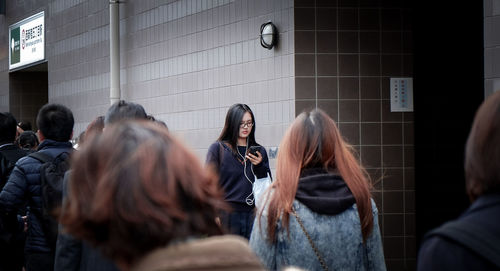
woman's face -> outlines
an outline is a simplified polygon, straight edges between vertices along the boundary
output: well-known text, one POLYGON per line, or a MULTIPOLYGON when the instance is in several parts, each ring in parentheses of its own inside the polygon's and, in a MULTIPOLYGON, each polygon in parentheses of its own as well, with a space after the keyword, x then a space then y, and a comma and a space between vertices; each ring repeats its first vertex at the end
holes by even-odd
POLYGON ((250 113, 249 112, 245 112, 242 119, 239 124, 239 138, 244 138, 246 139, 250 133, 253 127, 253 120, 250 113))

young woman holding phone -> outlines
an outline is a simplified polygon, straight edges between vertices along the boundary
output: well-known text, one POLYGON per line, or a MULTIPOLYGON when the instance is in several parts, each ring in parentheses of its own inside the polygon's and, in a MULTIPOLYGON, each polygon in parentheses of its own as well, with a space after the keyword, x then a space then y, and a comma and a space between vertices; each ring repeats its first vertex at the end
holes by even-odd
POLYGON ((255 129, 256 131, 255 119, 252 110, 245 104, 234 104, 229 109, 226 116, 224 127, 217 141, 209 147, 207 155, 206 163, 214 168, 219 175, 219 183, 225 193, 225 201, 230 205, 232 210, 229 212, 223 212, 220 217, 222 225, 233 234, 237 234, 249 239, 253 224, 255 203, 252 189, 255 179, 266 178, 270 173, 268 157, 265 148, 258 144, 255 140, 255 129), (250 148, 257 149, 254 154, 250 153, 250 148))

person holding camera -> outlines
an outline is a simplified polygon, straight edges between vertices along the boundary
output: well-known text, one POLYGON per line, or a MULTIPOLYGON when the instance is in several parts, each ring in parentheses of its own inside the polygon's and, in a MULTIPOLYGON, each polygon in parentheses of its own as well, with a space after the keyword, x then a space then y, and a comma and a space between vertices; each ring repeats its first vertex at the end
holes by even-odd
POLYGON ((225 201, 231 206, 232 212, 221 212, 220 221, 223 226, 232 233, 242 236, 249 240, 254 218, 255 199, 252 191, 254 180, 272 176, 269 167, 269 162, 265 148, 258 144, 255 140, 255 129, 256 131, 255 119, 252 110, 245 104, 234 104, 229 109, 226 116, 224 127, 217 141, 209 147, 207 155, 206 164, 212 167, 219 175, 219 183, 225 193, 225 201))

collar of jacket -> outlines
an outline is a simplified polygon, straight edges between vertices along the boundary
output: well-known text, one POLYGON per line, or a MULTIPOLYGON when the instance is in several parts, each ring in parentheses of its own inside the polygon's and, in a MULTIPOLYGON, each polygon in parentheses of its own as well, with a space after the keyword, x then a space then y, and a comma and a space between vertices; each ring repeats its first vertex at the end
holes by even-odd
POLYGON ((0 150, 10 150, 19 148, 16 146, 18 145, 16 145, 13 143, 8 143, 0 145, 0 150))
POLYGON ((478 197, 469 207, 464 213, 462 216, 466 216, 470 213, 474 213, 479 211, 500 205, 500 193, 496 192, 498 193, 494 193, 484 194, 478 197))
POLYGON ((335 215, 340 213, 351 207, 355 202, 355 198, 340 175, 327 171, 322 168, 309 168, 302 170, 295 198, 314 212, 326 215, 335 215))
POLYGON ((225 235, 221 236, 216 236, 172 244, 164 248, 159 248, 148 253, 136 263, 132 266, 131 271, 136 271, 183 270, 204 270, 208 271, 215 270, 265 270, 257 257, 250 248, 247 240, 241 237, 233 235, 225 235))
POLYGON ((49 139, 46 139, 42 141, 38 147, 37 150, 41 150, 47 148, 72 148, 72 144, 69 141, 61 142, 49 139))

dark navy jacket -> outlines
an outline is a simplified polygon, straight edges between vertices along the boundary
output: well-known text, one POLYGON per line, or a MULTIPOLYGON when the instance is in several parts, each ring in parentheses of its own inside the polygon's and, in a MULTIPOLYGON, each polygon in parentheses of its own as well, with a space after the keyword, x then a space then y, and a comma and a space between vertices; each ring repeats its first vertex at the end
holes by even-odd
MULTIPOLYGON (((452 241, 439 236, 433 236, 425 239, 419 251, 417 269, 422 271, 443 270, 498 270, 493 264, 474 252, 452 241)), ((480 226, 496 237, 500 238, 500 194, 492 194, 490 195, 484 195, 479 198, 457 219, 469 221, 480 226)))
MULTIPOLYGON (((34 158, 27 156, 18 160, 15 167, 10 176, 9 180, 0 194, 0 209, 9 212, 15 212, 26 203, 28 207, 28 229, 25 250, 26 253, 35 252, 53 252, 48 245, 40 223, 36 216, 30 210, 36 209, 40 212, 42 207, 41 196, 40 173, 41 162, 34 158)), ((53 157, 55 157, 63 152, 72 152, 72 146, 70 142, 59 142, 47 139, 39 145, 38 150, 53 157)))
MULTIPOLYGON (((219 142, 215 142, 209 147, 207 155, 206 163, 215 165, 217 167, 219 175, 219 183, 225 193, 225 201, 230 204, 234 211, 245 211, 249 212, 253 210, 254 205, 250 206, 246 204, 246 197, 252 193, 252 184, 245 178, 247 176, 253 184, 255 180, 254 173, 255 173, 256 178, 265 178, 270 171, 269 166, 269 162, 265 148, 261 147, 259 152, 260 152, 263 158, 262 162, 257 166, 253 166, 250 161, 246 161, 246 175, 244 174, 245 166, 237 157, 237 154, 233 153, 229 147, 224 144, 219 144, 219 142)), ((242 155, 244 156, 247 147, 239 147, 242 155)))

